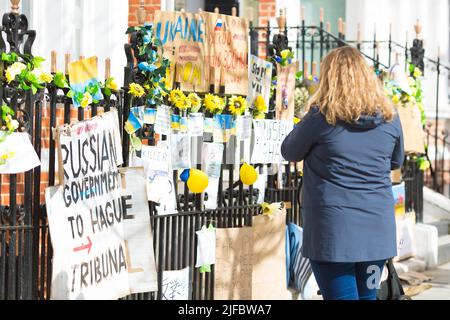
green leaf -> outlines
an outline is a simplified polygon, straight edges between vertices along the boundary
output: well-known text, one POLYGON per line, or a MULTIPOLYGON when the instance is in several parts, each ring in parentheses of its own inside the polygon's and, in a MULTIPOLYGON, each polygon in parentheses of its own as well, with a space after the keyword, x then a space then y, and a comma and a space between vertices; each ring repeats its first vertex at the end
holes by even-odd
POLYGON ((58 88, 64 89, 62 88, 67 88, 69 87, 65 74, 62 72, 58 72, 54 75, 53 82, 58 88))
POLYGON ((31 62, 34 66, 35 68, 39 68, 41 66, 42 62, 46 61, 45 60, 44 58, 39 56, 36 56, 32 58, 31 62))
POLYGON ((33 83, 31 86, 32 93, 35 94, 37 93, 37 89, 35 85, 33 83))
POLYGON ((66 95, 68 98, 73 98, 74 96, 74 91, 73 90, 69 90, 66 95))
POLYGON ((111 90, 107 87, 106 86, 104 91, 106 96, 110 96, 112 94, 111 90))

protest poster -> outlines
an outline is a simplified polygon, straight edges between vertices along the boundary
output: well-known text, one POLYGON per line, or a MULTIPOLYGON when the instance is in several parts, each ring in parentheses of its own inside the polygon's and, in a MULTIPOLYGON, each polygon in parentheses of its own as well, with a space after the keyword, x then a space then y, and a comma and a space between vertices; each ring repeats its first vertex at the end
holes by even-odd
POLYGON ((40 165, 41 163, 30 140, 28 133, 24 132, 14 132, 7 134, 0 131, 0 138, 2 134, 6 135, 5 140, 0 145, 0 155, 7 155, 11 156, 2 163, 0 161, 0 174, 15 174, 28 171, 40 165))
POLYGON ((276 120, 283 120, 293 122, 295 105, 295 85, 296 75, 298 68, 298 61, 293 63, 286 66, 282 66, 279 64, 277 64, 277 78, 276 101, 276 120))
POLYGON ((180 133, 176 134, 172 134, 170 137, 171 159, 172 166, 172 170, 186 169, 191 167, 191 137, 186 133, 180 133))
POLYGON ((190 271, 189 267, 188 267, 181 270, 163 271, 162 279, 162 300, 189 300, 190 294, 190 276, 189 278, 190 271))
POLYGON ((248 69, 249 78, 248 85, 248 92, 247 101, 249 105, 252 105, 258 96, 262 96, 267 106, 269 105, 271 82, 272 76, 272 72, 273 64, 270 62, 253 55, 250 55, 250 59, 248 69))
POLYGON ((269 164, 273 163, 277 164, 282 162, 281 149, 281 145, 285 138, 293 128, 293 122, 274 120, 260 120, 256 119, 253 120, 254 134, 254 144, 251 159, 251 163, 256 164, 269 164))
POLYGON ((171 133, 171 122, 172 124, 171 117, 171 110, 169 106, 163 105, 161 105, 157 107, 157 109, 155 119, 155 123, 154 128, 155 132, 159 134, 168 135, 171 133))
MULTIPOLYGON (((51 299, 117 299, 129 294, 155 289, 155 270, 150 258, 143 260, 138 257, 151 257, 151 253, 134 246, 135 238, 146 236, 134 233, 147 231, 134 229, 125 221, 137 218, 136 210, 142 213, 143 202, 135 202, 127 196, 123 198, 124 193, 133 195, 135 190, 123 190, 122 182, 117 166, 123 162, 117 113, 116 108, 99 116, 71 125, 64 125, 57 129, 60 180, 61 186, 47 188, 45 196, 50 231, 54 253, 51 292, 51 299), (137 270, 144 273, 149 282, 139 283, 140 275, 130 277, 129 273, 137 270)), ((141 183, 140 188, 146 188, 141 183)))
POLYGON ((252 275, 253 229, 248 227, 234 228, 216 229, 216 257, 214 287, 214 300, 250 300, 252 297, 252 275))
POLYGON ((92 99, 97 101, 103 99, 103 95, 100 89, 98 76, 98 69, 97 64, 98 60, 96 56, 85 59, 81 59, 77 61, 68 64, 68 71, 70 86, 71 90, 74 92, 74 96, 72 99, 75 108, 80 107, 80 101, 76 98, 77 94, 84 94, 89 86, 97 86, 99 89, 96 93, 92 95, 92 99))
POLYGON ((248 49, 249 45, 248 40, 249 29, 248 20, 244 18, 214 13, 205 12, 204 14, 207 27, 207 55, 206 60, 210 67, 221 71, 215 73, 216 76, 213 83, 219 87, 221 78, 225 88, 225 94, 248 95, 248 49))
POLYGON ((284 208, 283 211, 274 215, 272 219, 266 216, 261 215, 253 217, 253 222, 252 226, 253 232, 253 248, 252 263, 253 267, 252 274, 252 300, 288 300, 291 296, 287 289, 286 270, 286 211, 284 208))
POLYGON ((212 210, 217 208, 217 204, 218 186, 220 176, 223 157, 224 145, 221 143, 203 143, 202 152, 202 165, 203 171, 207 174, 209 181, 208 185, 205 191, 204 196, 208 198, 204 201, 205 209, 210 209, 212 210))
POLYGON ((130 286, 131 293, 144 292, 150 292, 158 290, 156 267, 153 249, 153 240, 146 189, 146 181, 144 173, 144 168, 119 168, 122 190, 122 199, 126 213, 124 217, 124 232, 127 264, 130 286))
POLYGON ((156 31, 156 37, 161 42, 163 49, 163 56, 173 62, 170 69, 171 83, 176 81, 180 83, 180 89, 184 91, 208 92, 209 88, 209 67, 205 62, 207 44, 206 32, 207 34, 205 19, 203 13, 195 13, 168 11, 156 11, 154 15, 154 19, 153 23, 156 31))

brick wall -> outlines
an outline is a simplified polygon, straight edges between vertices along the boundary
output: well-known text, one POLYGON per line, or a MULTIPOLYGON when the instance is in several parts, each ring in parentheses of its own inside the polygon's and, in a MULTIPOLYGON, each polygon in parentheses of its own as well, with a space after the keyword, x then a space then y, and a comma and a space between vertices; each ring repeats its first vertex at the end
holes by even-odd
MULTIPOLYGON (((258 22, 258 26, 264 27, 267 26, 269 19, 276 16, 276 0, 260 0, 259 3, 258 22)), ((266 47, 265 43, 259 43, 259 54, 261 58, 265 58, 266 52, 266 47)), ((259 41, 266 41, 266 34, 264 30, 263 32, 259 32, 259 41)))
MULTIPOLYGON (((140 0, 129 0, 129 15, 128 22, 129 26, 134 26, 138 25, 137 17, 136 15, 138 7, 139 9, 140 4, 140 0)), ((147 15, 145 21, 149 21, 150 17, 149 15, 153 13, 154 11, 159 10, 160 10, 161 6, 161 0, 144 0, 144 4, 146 11, 147 15)))

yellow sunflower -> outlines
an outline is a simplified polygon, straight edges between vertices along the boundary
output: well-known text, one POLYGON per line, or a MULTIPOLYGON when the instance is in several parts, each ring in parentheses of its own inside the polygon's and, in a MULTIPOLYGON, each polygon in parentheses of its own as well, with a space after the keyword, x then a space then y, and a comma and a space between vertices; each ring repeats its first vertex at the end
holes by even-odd
POLYGON ((179 109, 183 111, 184 111, 190 108, 191 107, 191 103, 189 99, 186 96, 182 95, 184 96, 179 98, 174 102, 174 106, 179 109))
POLYGON ((248 107, 247 101, 241 96, 232 96, 229 101, 228 106, 231 114, 236 115, 241 115, 245 112, 248 107))
POLYGON ((260 94, 255 100, 254 103, 254 105, 256 109, 259 113, 268 111, 267 110, 267 106, 264 99, 260 94))
POLYGON ((201 106, 201 102, 202 102, 200 97, 195 93, 190 93, 188 96, 188 100, 190 101, 191 107, 191 112, 198 112, 201 106))
POLYGON ((215 95, 211 94, 206 94, 204 98, 204 99, 203 103, 206 109, 207 110, 214 114, 223 111, 224 107, 224 103, 223 99, 215 95))
POLYGON ((182 99, 186 99, 186 97, 184 93, 179 89, 175 89, 170 92, 169 99, 174 105, 176 104, 178 100, 182 99))
POLYGON ((129 93, 135 97, 142 97, 144 94, 145 96, 145 91, 143 87, 140 85, 135 83, 131 83, 129 87, 129 93))

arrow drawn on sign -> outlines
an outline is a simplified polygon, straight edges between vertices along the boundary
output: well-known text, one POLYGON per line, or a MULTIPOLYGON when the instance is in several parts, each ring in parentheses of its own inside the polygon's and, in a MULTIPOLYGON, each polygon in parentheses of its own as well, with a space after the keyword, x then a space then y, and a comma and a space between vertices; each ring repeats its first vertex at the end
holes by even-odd
POLYGON ((72 250, 75 252, 81 251, 87 249, 88 249, 88 253, 89 255, 92 245, 92 244, 91 240, 89 236, 87 236, 88 244, 79 246, 80 247, 76 247, 72 250))

